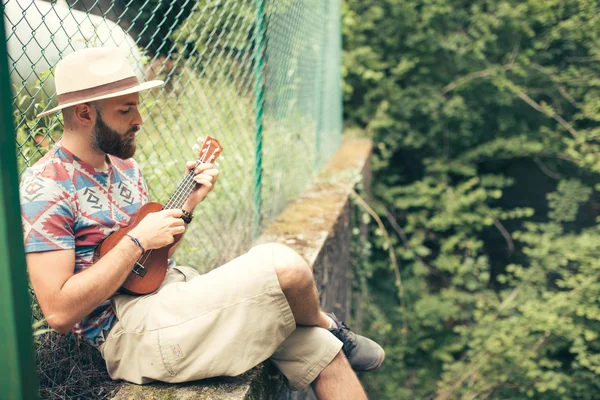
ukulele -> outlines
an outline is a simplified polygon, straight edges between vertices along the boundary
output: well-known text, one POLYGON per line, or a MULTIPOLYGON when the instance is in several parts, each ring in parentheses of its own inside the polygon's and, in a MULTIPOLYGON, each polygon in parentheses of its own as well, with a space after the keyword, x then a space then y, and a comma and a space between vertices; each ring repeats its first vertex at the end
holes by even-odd
MULTIPOLYGON (((120 290, 129 294, 140 295, 150 293, 158 289, 166 274, 168 265, 168 255, 170 248, 180 240, 183 234, 175 235, 175 242, 164 247, 145 251, 136 262, 120 290)), ((174 193, 164 206, 155 202, 149 202, 142 206, 134 218, 134 222, 125 228, 117 230, 107 237, 99 246, 97 253, 100 258, 108 252, 148 214, 166 209, 181 209, 192 192, 198 184, 193 179, 195 175, 193 168, 181 182, 174 193)), ((217 139, 207 136, 199 152, 199 156, 196 162, 196 168, 203 163, 213 163, 223 150, 217 139)))

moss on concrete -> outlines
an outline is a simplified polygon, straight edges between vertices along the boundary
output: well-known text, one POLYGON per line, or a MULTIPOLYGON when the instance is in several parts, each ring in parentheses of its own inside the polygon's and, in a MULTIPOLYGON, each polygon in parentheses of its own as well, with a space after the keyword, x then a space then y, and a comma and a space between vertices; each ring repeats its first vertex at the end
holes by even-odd
POLYGON ((290 204, 278 218, 270 225, 259 239, 257 243, 278 242, 288 245, 300 254, 312 265, 316 260, 319 252, 323 247, 325 240, 335 234, 335 227, 349 200, 349 194, 356 184, 357 177, 361 176, 368 161, 372 146, 369 140, 352 138, 345 141, 341 149, 326 166, 313 185, 299 198, 290 204))
POLYGON ((124 384, 114 400, 211 400, 215 399, 226 400, 262 400, 270 398, 268 391, 274 385, 279 387, 282 383, 277 377, 271 378, 267 367, 263 364, 237 377, 222 377, 193 382, 178 384, 171 384, 158 382, 147 385, 124 384))
POLYGON ((250 386, 251 380, 248 378, 219 378, 190 383, 180 384, 173 384, 157 383, 143 386, 128 384, 124 385, 113 400, 210 400, 214 399, 233 400, 247 399, 250 391, 250 386))

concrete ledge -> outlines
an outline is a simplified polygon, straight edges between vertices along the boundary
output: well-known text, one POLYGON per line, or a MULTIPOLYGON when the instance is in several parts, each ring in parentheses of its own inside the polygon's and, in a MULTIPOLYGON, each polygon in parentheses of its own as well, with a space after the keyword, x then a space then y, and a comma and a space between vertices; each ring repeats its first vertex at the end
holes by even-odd
MULTIPOLYGON (((350 260, 351 220, 350 193, 361 177, 368 186, 370 174, 369 161, 372 145, 370 141, 365 139, 347 138, 340 149, 302 196, 292 202, 255 243, 279 242, 291 247, 304 257, 313 268, 321 296, 321 304, 325 310, 334 311, 341 319, 347 319, 350 306, 350 260)), ((124 384, 114 399, 118 400, 187 399, 227 399, 244 400, 249 399, 312 398, 311 391, 291 393, 270 364, 266 363, 238 377, 230 378, 218 378, 182 384, 154 384, 143 386, 124 384)))
POLYGON ((261 365, 237 377, 222 377, 181 384, 154 383, 150 385, 144 386, 129 384, 124 384, 113 400, 209 400, 213 399, 232 400, 244 400, 269 398, 266 393, 270 390, 270 382, 275 381, 269 375, 267 366, 261 365))

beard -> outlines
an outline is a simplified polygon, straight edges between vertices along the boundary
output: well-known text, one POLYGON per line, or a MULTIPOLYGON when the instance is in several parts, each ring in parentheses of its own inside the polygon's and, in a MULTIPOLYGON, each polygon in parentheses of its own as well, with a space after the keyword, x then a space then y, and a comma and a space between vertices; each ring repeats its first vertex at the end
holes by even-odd
POLYGON ((129 159, 135 154, 136 148, 135 137, 131 138, 130 139, 129 134, 137 132, 140 128, 136 125, 130 130, 123 134, 109 127, 102 119, 100 112, 98 112, 96 123, 92 131, 93 145, 97 151, 112 155, 121 159, 129 159))

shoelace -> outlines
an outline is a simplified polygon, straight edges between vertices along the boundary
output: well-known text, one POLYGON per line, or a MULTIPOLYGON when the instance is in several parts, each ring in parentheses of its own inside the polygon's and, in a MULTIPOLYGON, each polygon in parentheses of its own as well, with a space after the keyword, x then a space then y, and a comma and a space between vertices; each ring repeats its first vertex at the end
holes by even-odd
POLYGON ((340 322, 340 327, 330 330, 336 337, 342 341, 343 345, 342 349, 347 357, 353 349, 357 346, 357 344, 354 339, 350 336, 349 332, 349 328, 346 326, 344 322, 340 322))

